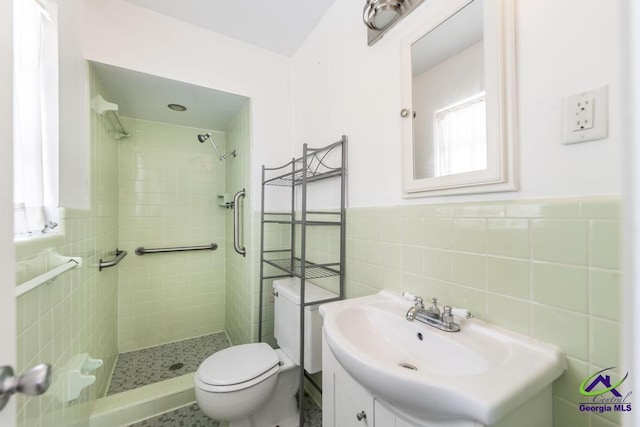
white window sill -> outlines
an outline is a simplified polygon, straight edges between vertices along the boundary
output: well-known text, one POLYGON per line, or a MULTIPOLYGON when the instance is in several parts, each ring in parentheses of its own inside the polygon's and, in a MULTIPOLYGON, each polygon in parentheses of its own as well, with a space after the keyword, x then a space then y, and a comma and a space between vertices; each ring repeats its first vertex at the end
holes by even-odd
POLYGON ((44 233, 39 235, 26 237, 18 237, 14 238, 14 242, 16 254, 16 259, 19 259, 36 254, 50 248, 62 246, 64 242, 64 234, 59 231, 58 232, 44 233))

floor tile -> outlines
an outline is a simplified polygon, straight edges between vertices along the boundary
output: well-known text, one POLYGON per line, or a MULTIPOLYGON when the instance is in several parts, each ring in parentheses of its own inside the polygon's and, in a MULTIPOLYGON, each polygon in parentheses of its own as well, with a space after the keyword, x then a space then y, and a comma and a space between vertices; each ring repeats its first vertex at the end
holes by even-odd
POLYGON ((231 346, 224 332, 218 333, 167 344, 151 348, 120 354, 113 374, 107 395, 111 395, 186 374, 196 371, 198 367, 207 357, 220 350, 231 346))

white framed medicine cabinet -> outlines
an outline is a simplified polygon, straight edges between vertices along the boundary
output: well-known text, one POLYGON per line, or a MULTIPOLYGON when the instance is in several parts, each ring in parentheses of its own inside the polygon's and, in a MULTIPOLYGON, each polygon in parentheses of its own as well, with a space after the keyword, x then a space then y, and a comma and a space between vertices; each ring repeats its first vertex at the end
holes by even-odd
POLYGON ((402 41, 402 77, 403 197, 407 198, 509 191, 517 190, 516 70, 515 45, 515 0, 431 0, 422 6, 425 18, 417 29, 402 41))

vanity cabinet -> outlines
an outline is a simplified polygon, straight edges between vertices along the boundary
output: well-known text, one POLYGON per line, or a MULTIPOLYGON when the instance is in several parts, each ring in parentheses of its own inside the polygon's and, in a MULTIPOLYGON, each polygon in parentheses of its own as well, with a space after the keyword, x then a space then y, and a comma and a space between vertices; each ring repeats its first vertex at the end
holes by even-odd
POLYGON ((408 322, 406 312, 412 306, 398 293, 382 290, 378 294, 321 304, 318 310, 323 319, 324 414, 326 427, 354 425, 352 417, 362 411, 365 404, 369 411, 373 408, 373 416, 366 412, 366 425, 381 427, 553 427, 553 383, 566 369, 565 356, 559 348, 487 323, 479 319, 461 319, 459 332, 449 333, 430 326, 430 322, 408 322))
POLYGON ((374 415, 374 398, 365 390, 351 377, 343 371, 342 373, 337 373, 333 375, 333 379, 334 411, 334 425, 348 427, 372 427, 376 425, 374 415))
POLYGON ((323 335, 323 427, 375 427, 374 406, 374 397, 369 393, 345 371, 333 355, 323 335))
POLYGON ((399 413, 387 403, 375 397, 349 374, 338 362, 328 345, 323 332, 322 342, 323 370, 323 427, 549 427, 553 426, 552 415, 552 393, 550 385, 536 394, 518 408, 501 419, 498 423, 487 426, 471 420, 444 420, 420 421, 399 413))
POLYGON ((373 396, 345 371, 335 358, 323 336, 323 427, 413 427, 415 426, 397 417, 383 406, 380 401, 373 396))

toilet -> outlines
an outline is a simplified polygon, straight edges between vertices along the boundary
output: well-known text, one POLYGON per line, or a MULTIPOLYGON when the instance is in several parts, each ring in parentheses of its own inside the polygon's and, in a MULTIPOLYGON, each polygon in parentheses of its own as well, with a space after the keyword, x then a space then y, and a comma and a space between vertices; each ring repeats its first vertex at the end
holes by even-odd
MULTIPOLYGON (((197 403, 202 411, 210 418, 229 423, 229 427, 297 427, 299 418, 296 397, 299 388, 299 380, 300 296, 300 278, 287 278, 274 281, 274 335, 280 348, 275 350, 265 343, 254 343, 235 346, 217 352, 206 359, 199 367, 195 376, 195 390, 197 403)), ((321 346, 322 320, 317 310, 318 305, 310 305, 305 308, 305 369, 309 374, 318 372, 322 369, 321 346)), ((305 302, 321 301, 330 298, 336 298, 335 294, 307 281, 305 285, 305 302)))

